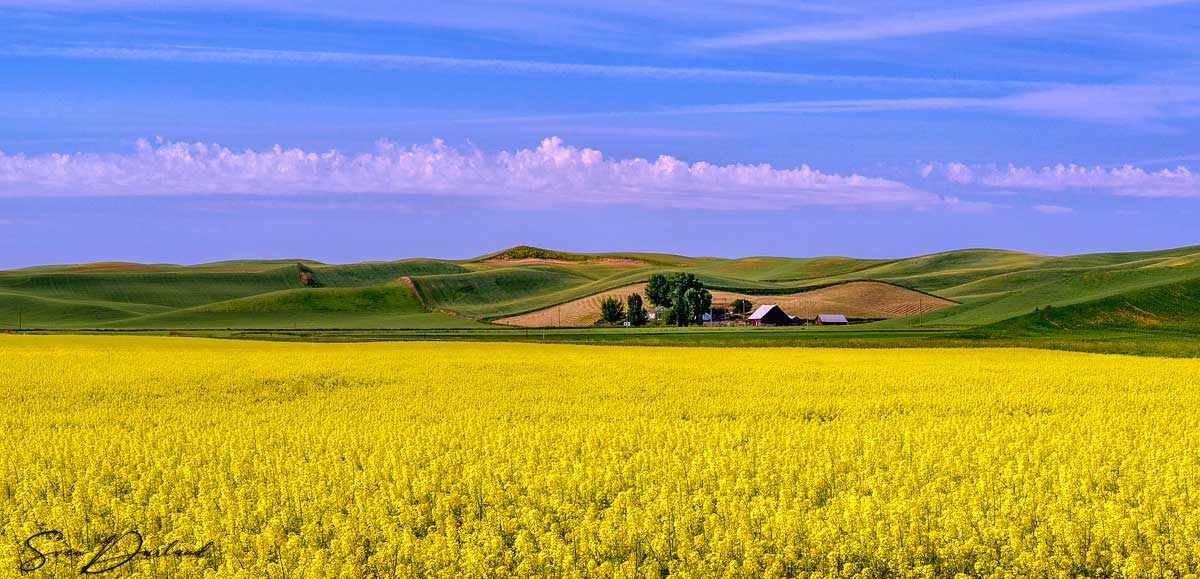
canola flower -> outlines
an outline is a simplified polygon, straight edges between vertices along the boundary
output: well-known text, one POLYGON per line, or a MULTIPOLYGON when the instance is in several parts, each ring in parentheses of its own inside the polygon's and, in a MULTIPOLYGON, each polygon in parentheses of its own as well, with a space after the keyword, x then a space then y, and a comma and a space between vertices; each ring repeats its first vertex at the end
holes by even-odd
POLYGON ((461 577, 623 578, 794 577, 1196 577, 1200 552, 1200 362, 1029 350, 692 349, 460 343, 286 344, 173 338, 0 336, 0 577, 75 577, 107 537, 137 530, 147 551, 101 576, 258 578, 461 577), (23 541, 52 529, 63 536, 40 538, 41 567, 21 572, 36 561, 23 541), (171 556, 171 549, 197 550, 211 540, 212 546, 195 556, 171 556), (83 554, 45 554, 70 548, 83 554))

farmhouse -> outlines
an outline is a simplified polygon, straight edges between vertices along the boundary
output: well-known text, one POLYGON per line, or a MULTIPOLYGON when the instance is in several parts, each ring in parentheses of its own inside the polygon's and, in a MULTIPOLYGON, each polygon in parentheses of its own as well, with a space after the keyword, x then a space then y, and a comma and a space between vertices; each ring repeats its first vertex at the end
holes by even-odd
POLYGON ((787 315, 778 305, 770 304, 765 304, 760 306, 752 313, 748 319, 748 323, 753 326, 788 326, 792 324, 791 316, 787 315))
POLYGON ((818 314, 812 322, 816 325, 848 325, 849 322, 845 316, 841 314, 818 314))
POLYGON ((665 314, 666 308, 658 306, 647 310, 647 319, 656 321, 665 320, 665 314))

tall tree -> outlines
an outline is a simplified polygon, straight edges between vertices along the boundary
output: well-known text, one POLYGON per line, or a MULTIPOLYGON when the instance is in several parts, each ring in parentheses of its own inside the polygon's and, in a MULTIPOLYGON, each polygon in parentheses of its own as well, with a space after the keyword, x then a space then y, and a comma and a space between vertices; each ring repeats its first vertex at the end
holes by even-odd
POLYGON ((703 315, 711 306, 712 298, 711 293, 702 288, 690 287, 685 291, 680 300, 676 302, 677 313, 676 317, 677 325, 686 326, 692 323, 703 324, 703 315))
POLYGON ((656 273, 650 277, 646 289, 646 297, 652 305, 664 307, 672 307, 671 296, 672 288, 670 279, 667 275, 660 273, 656 273))
POLYGON ((630 326, 641 326, 647 323, 647 313, 643 305, 643 300, 641 295, 636 292, 628 296, 626 303, 626 321, 630 322, 630 326))
POLYGON ((693 273, 676 273, 669 276, 670 297, 675 315, 675 321, 677 325, 686 326, 695 320, 692 303, 687 302, 685 296, 689 290, 703 290, 703 286, 693 273))

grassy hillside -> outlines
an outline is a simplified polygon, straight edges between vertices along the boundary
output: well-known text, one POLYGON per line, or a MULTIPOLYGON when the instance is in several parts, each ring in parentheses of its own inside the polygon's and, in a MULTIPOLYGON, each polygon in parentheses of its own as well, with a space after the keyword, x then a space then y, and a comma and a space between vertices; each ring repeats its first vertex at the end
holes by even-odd
POLYGON ((170 308, 128 303, 93 300, 66 300, 18 293, 0 292, 0 327, 15 328, 41 328, 76 327, 151 314, 170 310, 170 308))
POLYGON ((1164 284, 1063 307, 1048 307, 1023 315, 980 328, 970 334, 989 337, 1017 337, 1080 332, 1105 333, 1116 331, 1153 331, 1200 332, 1200 277, 1180 282, 1164 284))
POLYGON ((908 319, 883 322, 889 327, 907 327, 918 323, 928 326, 957 327, 971 327, 989 324, 1029 313, 1035 309, 1047 306, 1061 307, 1138 290, 1200 277, 1200 266, 1182 267, 1148 267, 1126 270, 1101 269, 1094 271, 1087 271, 1046 283, 1034 283, 992 297, 968 302, 962 305, 925 315, 921 320, 908 319))
MULTIPOLYGON (((520 246, 468 260, 411 259, 350 264, 326 264, 309 260, 237 260, 191 265, 114 262, 42 266, 0 272, 0 328, 96 329, 177 328, 490 328, 490 321, 594 303, 597 296, 642 284, 654 273, 693 272, 717 294, 748 296, 755 302, 844 285, 856 281, 882 281, 961 303, 937 311, 907 306, 894 310, 902 317, 867 326, 872 330, 959 329, 979 327, 1022 316, 1049 305, 1057 309, 1200 278, 1200 246, 1143 252, 1048 256, 992 249, 969 249, 898 259, 862 259, 834 256, 799 258, 761 256, 733 259, 630 252, 578 253, 520 246)), ((839 307, 848 311, 888 313, 885 293, 866 293, 845 304, 840 298, 814 302, 813 307, 839 307)), ((592 316, 584 310, 570 315, 581 320, 592 316)))
POLYGON ((834 256, 810 258, 789 258, 760 256, 719 261, 697 269, 701 273, 728 278, 772 282, 793 282, 822 279, 834 276, 848 275, 892 262, 892 260, 868 260, 834 256))
POLYGON ((431 259, 410 259, 392 262, 373 262, 344 265, 323 265, 308 267, 320 287, 360 287, 394 282, 404 277, 469 273, 471 270, 453 262, 431 259))
POLYGON ((0 274, 0 291, 61 300, 85 302, 114 302, 172 307, 189 307, 301 286, 296 268, 292 266, 277 268, 261 272, 211 272, 207 271, 129 272, 0 274))
POLYGON ((473 317, 482 317, 510 311, 518 311, 532 307, 560 293, 592 283, 595 279, 573 268, 559 265, 516 266, 454 275, 439 275, 420 277, 413 280, 424 301, 432 307, 451 310, 473 317))
POLYGON ((105 326, 115 328, 222 329, 229 328, 339 328, 435 328, 440 327, 467 328, 484 326, 473 321, 444 314, 427 312, 411 288, 404 285, 392 285, 355 288, 307 288, 280 291, 166 313, 160 313, 117 321, 105 326))

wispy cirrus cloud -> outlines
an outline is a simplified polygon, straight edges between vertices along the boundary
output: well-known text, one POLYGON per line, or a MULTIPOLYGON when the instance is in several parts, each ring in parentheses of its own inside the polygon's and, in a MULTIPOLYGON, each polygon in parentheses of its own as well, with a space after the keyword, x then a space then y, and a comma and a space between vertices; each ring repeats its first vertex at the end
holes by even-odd
POLYGON ((1164 119, 1200 116, 1200 86, 1140 85, 1100 85, 1096 86, 1069 86, 996 97, 933 97, 878 99, 819 100, 709 105, 690 107, 682 110, 693 113, 756 113, 839 114, 914 111, 985 111, 1108 123, 1142 123, 1164 119))
POLYGON ((638 158, 612 159, 595 149, 572 147, 555 137, 543 140, 537 148, 488 153, 475 148, 453 148, 438 140, 430 144, 405 146, 383 141, 371 152, 351 155, 332 150, 321 152, 275 147, 271 149, 235 151, 217 144, 139 141, 137 150, 128 154, 50 154, 33 156, 0 154, 0 197, 46 196, 281 195, 333 193, 423 195, 471 198, 486 203, 538 206, 621 204, 660 207, 756 210, 805 207, 922 209, 944 205, 941 197, 892 180, 854 175, 830 174, 805 166, 780 170, 769 165, 690 163, 665 155, 653 160, 638 158))
POLYGON ((1049 215, 1066 215, 1076 213, 1073 208, 1058 205, 1048 204, 1039 204, 1031 208, 1036 212, 1049 215))
POLYGON ((602 32, 617 34, 624 28, 640 28, 656 24, 660 32, 669 24, 714 23, 727 25, 760 26, 780 17, 796 18, 816 14, 843 14, 857 10, 842 3, 825 1, 794 3, 771 0, 694 0, 683 6, 670 2, 635 0, 610 0, 600 3, 589 0, 457 0, 451 3, 435 3, 424 0, 353 0, 341 2, 322 0, 0 0, 0 7, 19 10, 85 14, 102 13, 165 14, 195 10, 263 13, 335 20, 404 23, 455 29, 532 34, 536 36, 589 35, 602 32))
POLYGON ((958 163, 935 163, 922 166, 920 172, 925 178, 940 178, 958 185, 975 185, 994 188, 1058 192, 1067 191, 1100 191, 1119 196, 1155 198, 1200 198, 1200 176, 1185 167, 1150 171, 1130 165, 1116 167, 1086 166, 1070 164, 1039 167, 998 166, 975 166, 958 163))
POLYGON ((955 196, 947 196, 942 198, 942 205, 949 211, 957 213, 985 213, 1008 206, 999 204, 988 201, 981 201, 965 200, 955 196))
POLYGON ((1153 159, 1144 159, 1132 163, 1130 164, 1138 166, 1149 165, 1160 165, 1168 163, 1176 163, 1186 161, 1200 161, 1200 153, 1191 153, 1193 154, 1176 155, 1165 157, 1161 157, 1153 159))
POLYGON ((954 78, 911 76, 863 75, 751 70, 705 67, 681 67, 638 65, 623 65, 521 60, 334 51, 309 51, 224 47, 170 45, 141 47, 85 46, 16 46, 0 47, 0 56, 165 62, 206 64, 213 63, 259 65, 334 65, 385 68, 417 68, 515 74, 595 76, 661 80, 732 81, 787 84, 810 83, 927 85, 973 87, 1033 87, 1062 86, 1057 83, 1021 80, 954 78))
POLYGON ((1003 27, 1182 4, 1192 0, 1076 0, 1063 2, 1032 2, 996 4, 914 12, 906 12, 901 8, 889 14, 854 20, 761 29, 694 41, 695 46, 711 48, 737 48, 789 44, 864 41, 1003 27))

